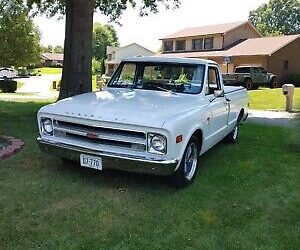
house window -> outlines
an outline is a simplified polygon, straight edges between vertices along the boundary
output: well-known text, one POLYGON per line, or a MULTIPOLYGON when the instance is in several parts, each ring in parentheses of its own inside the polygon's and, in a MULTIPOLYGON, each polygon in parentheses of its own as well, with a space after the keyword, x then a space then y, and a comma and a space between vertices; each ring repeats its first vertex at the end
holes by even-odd
POLYGON ((186 41, 184 40, 180 40, 182 41, 176 41, 176 51, 180 51, 185 50, 186 46, 186 41))
POLYGON ((204 43, 204 49, 213 49, 214 38, 212 37, 208 38, 205 38, 204 43))
POLYGON ((165 52, 169 51, 173 51, 173 41, 166 41, 162 44, 164 44, 164 51, 167 51, 165 52))
POLYGON ((284 64, 283 66, 284 70, 288 70, 289 62, 290 61, 286 60, 285 59, 284 64))
POLYGON ((193 39, 192 42, 192 49, 195 50, 202 50, 203 48, 203 39, 193 39))

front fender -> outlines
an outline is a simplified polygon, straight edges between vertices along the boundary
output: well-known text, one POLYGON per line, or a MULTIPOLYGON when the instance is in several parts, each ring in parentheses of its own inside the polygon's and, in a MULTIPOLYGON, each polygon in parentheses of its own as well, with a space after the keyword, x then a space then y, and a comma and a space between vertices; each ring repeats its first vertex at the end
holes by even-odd
POLYGON ((163 128, 170 131, 171 137, 170 149, 172 156, 170 157, 180 159, 180 163, 181 162, 184 152, 189 141, 192 136, 197 130, 201 130, 203 138, 199 138, 202 140, 202 144, 205 140, 205 135, 208 129, 206 119, 210 115, 210 111, 206 111, 209 110, 202 107, 187 112, 168 121, 164 123, 163 128), (176 137, 182 134, 182 140, 180 143, 176 143, 176 137))

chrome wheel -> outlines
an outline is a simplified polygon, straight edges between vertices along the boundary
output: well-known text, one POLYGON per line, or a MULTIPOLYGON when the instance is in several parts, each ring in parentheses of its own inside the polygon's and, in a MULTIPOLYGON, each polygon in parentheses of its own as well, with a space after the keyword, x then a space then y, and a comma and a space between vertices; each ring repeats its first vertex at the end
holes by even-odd
POLYGON ((197 167, 198 155, 198 149, 196 144, 195 143, 191 143, 188 147, 185 155, 184 162, 184 173, 185 177, 187 180, 191 180, 193 177, 195 173, 197 167))

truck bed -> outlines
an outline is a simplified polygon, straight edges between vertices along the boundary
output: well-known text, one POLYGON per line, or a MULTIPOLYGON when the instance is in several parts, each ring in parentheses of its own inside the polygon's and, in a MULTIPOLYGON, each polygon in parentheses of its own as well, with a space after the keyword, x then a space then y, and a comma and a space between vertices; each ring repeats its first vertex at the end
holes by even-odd
POLYGON ((246 90, 244 87, 240 86, 224 86, 224 90, 225 94, 229 94, 234 92, 242 90, 246 90))

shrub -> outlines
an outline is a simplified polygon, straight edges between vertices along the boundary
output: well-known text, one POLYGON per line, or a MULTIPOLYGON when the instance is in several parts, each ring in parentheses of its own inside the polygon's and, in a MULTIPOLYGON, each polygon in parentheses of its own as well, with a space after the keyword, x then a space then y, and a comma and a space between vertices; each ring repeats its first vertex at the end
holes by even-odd
POLYGON ((12 80, 1 80, 0 83, 0 90, 5 93, 14 93, 17 89, 17 82, 12 80))
POLYGON ((47 67, 51 68, 63 68, 63 65, 59 63, 57 64, 52 64, 47 67))

